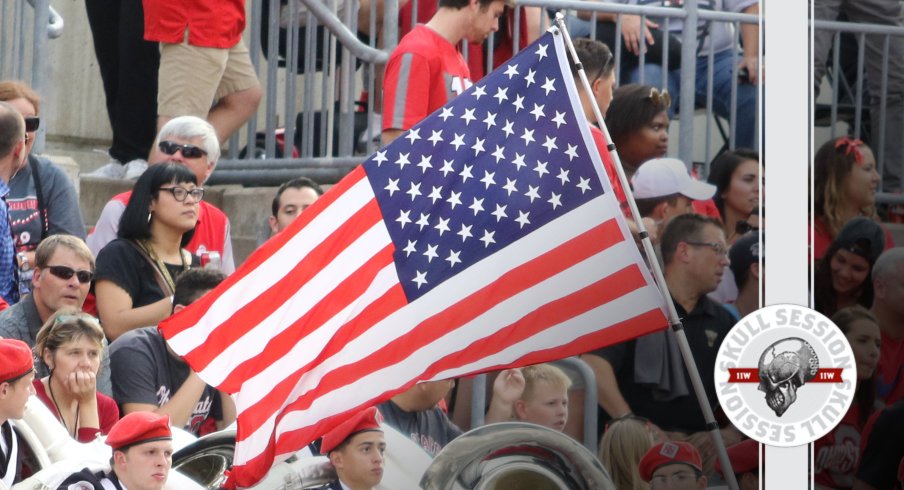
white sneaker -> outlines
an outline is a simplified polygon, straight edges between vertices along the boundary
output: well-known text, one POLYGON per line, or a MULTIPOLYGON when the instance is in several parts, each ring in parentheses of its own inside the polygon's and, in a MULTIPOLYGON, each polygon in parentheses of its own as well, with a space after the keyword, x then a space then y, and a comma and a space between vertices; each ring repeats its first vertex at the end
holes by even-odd
POLYGON ((124 165, 117 161, 114 160, 89 173, 85 174, 85 176, 110 179, 120 179, 124 178, 126 170, 124 165))
POLYGON ((125 165, 125 172, 124 179, 136 180, 145 172, 148 167, 148 162, 144 160, 140 159, 136 159, 129 162, 125 165))

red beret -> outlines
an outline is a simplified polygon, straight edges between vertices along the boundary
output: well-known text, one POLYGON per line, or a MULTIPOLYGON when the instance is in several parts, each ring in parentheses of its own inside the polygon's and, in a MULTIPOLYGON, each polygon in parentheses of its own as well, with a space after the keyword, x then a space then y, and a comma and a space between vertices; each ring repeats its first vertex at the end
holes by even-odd
POLYGON ((120 450, 137 444, 161 440, 172 440, 172 435, 169 425, 169 417, 165 415, 158 415, 152 412, 139 411, 128 414, 115 423, 107 435, 106 444, 110 446, 115 450, 120 450))
POLYGON ((21 377, 34 369, 33 352, 25 342, 15 339, 10 339, 0 338, 0 371, 0 382, 6 382, 21 377))
POLYGON ((656 445, 649 449, 639 463, 639 469, 640 475, 644 481, 651 482, 655 470, 665 465, 680 463, 689 465, 699 471, 702 471, 702 460, 700 454, 692 444, 684 442, 668 441, 656 445))
MULTIPOLYGON (((728 447, 727 451, 734 473, 739 474, 754 471, 759 468, 759 456, 758 458, 759 444, 756 440, 748 439, 728 447)), ((722 473, 721 462, 717 460, 715 468, 722 473)))
POLYGON ((370 407, 356 414, 330 431, 323 435, 320 450, 321 454, 327 454, 341 444, 350 437, 360 432, 369 431, 382 431, 379 422, 383 419, 375 407, 370 407))

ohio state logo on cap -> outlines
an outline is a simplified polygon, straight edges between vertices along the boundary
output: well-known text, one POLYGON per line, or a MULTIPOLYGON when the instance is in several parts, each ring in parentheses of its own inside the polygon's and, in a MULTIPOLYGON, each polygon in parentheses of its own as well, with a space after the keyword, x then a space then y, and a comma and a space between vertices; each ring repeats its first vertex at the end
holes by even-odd
POLYGON ((811 443, 831 431, 844 417, 852 403, 856 387, 855 361, 852 349, 840 329, 821 313, 798 305, 782 304, 760 309, 739 321, 727 335, 717 355, 715 377, 718 399, 725 413, 736 427, 752 439, 769 445, 787 447, 811 443))

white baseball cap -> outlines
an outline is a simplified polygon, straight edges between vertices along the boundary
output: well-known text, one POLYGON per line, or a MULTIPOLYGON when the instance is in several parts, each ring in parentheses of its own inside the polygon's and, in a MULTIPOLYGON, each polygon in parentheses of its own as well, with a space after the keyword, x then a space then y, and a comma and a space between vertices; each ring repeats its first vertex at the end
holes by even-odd
POLYGON ((640 165, 632 179, 632 186, 635 199, 644 199, 662 197, 677 194, 683 195, 693 200, 703 200, 711 198, 717 190, 716 186, 694 179, 690 176, 684 163, 678 159, 670 158, 658 158, 649 160, 640 165))

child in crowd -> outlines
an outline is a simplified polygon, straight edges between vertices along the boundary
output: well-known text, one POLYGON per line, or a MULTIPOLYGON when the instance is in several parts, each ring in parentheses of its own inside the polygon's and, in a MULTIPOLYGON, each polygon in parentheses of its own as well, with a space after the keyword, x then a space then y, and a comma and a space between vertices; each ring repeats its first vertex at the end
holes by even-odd
POLYGON ((539 364, 525 368, 521 370, 525 381, 525 387, 520 397, 514 403, 515 416, 517 420, 533 423, 551 428, 557 431, 563 431, 568 419, 568 391, 571 385, 571 381, 565 373, 557 367, 549 364, 539 364))

